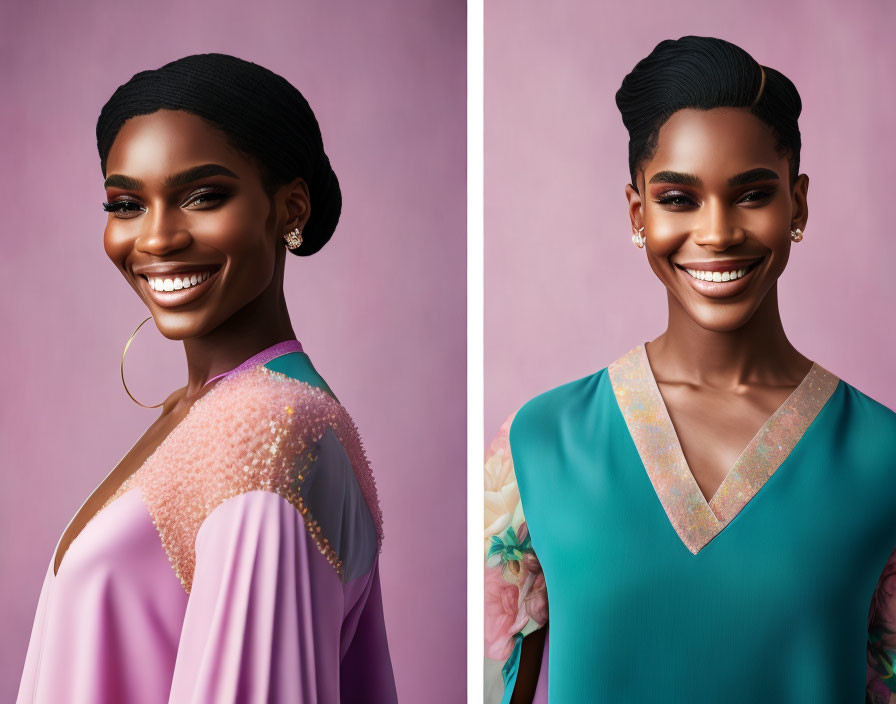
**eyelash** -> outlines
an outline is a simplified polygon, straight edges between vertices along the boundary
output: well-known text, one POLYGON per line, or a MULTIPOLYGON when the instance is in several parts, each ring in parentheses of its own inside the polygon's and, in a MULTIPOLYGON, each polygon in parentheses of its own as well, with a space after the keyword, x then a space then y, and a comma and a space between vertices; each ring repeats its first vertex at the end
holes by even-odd
MULTIPOLYGON (((137 202, 133 200, 124 199, 110 202, 102 202, 103 211, 114 213, 123 212, 134 212, 142 209, 137 202)), ((224 201, 228 194, 222 191, 210 190, 206 190, 196 194, 188 203, 194 203, 203 201, 212 202, 224 201)))
MULTIPOLYGON (((656 203, 667 205, 665 204, 675 205, 671 201, 679 199, 691 199, 686 194, 674 194, 672 195, 665 195, 655 200, 656 203)), ((756 195, 758 198, 746 201, 749 202, 757 202, 774 194, 775 190, 757 190, 746 193, 744 197, 756 195)), ((676 204, 680 206, 685 204, 676 204)))

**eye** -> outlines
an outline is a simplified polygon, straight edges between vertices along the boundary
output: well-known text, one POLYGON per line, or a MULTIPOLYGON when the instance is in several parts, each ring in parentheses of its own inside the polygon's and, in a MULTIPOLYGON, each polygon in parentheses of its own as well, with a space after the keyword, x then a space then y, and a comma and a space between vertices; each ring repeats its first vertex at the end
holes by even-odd
POLYGON ((655 200, 658 204, 677 206, 682 206, 695 203, 690 197, 682 193, 666 192, 655 200))
POLYGON ((123 219, 130 219, 131 216, 123 216, 119 213, 132 213, 143 209, 137 201, 129 200, 116 200, 118 201, 107 202, 103 202, 102 206, 105 211, 113 213, 115 217, 123 219))
POLYGON ((769 190, 760 190, 752 191, 748 193, 743 197, 746 202, 757 202, 768 198, 775 194, 775 190, 773 189, 769 190))
MULTIPOLYGON (((229 194, 218 189, 207 189, 196 193, 188 200, 184 204, 185 206, 190 205, 201 205, 220 202, 226 199, 229 194)), ((190 208, 193 209, 210 209, 208 208, 190 208)))

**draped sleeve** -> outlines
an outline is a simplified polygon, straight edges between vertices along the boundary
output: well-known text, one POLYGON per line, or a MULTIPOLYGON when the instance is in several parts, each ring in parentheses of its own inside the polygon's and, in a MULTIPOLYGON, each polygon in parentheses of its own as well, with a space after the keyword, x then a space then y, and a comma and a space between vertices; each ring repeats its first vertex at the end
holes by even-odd
MULTIPOLYGON (((517 677, 524 636, 547 625, 548 607, 545 581, 540 564, 531 544, 515 475, 509 437, 509 431, 514 415, 510 415, 501 427, 486 452, 485 463, 485 596, 484 612, 485 626, 485 704, 506 704, 510 700, 517 677)), ((534 704, 547 703, 546 678, 548 646, 545 642, 534 704)))
POLYGON ((276 493, 256 489, 220 503, 203 523, 196 541, 197 563, 178 648, 169 701, 173 704, 209 702, 294 702, 298 704, 339 701, 336 684, 339 678, 339 640, 343 611, 343 594, 338 574, 306 537, 306 527, 294 507, 276 493))
POLYGON ((866 700, 867 704, 896 704, 896 676, 894 676, 894 661, 896 661, 896 549, 891 554, 883 570, 873 595, 869 612, 867 655, 866 700))

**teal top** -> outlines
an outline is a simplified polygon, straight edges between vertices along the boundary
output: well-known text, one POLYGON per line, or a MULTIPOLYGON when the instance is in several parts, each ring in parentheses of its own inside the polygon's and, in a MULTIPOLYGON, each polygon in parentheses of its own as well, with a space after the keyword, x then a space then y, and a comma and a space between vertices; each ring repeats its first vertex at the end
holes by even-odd
POLYGON ((889 702, 896 645, 896 484, 896 414, 815 363, 798 387, 759 430, 708 502, 690 471, 641 344, 604 369, 530 399, 504 426, 487 454, 486 473, 486 702, 508 702, 516 680, 522 636, 550 624, 535 700, 539 703, 664 701, 672 704, 786 702, 833 704, 861 701, 866 688, 869 702, 889 702))
POLYGON ((278 356, 263 365, 267 368, 308 384, 324 391, 338 401, 335 395, 324 380, 316 370, 307 354, 302 351, 295 351, 278 356))

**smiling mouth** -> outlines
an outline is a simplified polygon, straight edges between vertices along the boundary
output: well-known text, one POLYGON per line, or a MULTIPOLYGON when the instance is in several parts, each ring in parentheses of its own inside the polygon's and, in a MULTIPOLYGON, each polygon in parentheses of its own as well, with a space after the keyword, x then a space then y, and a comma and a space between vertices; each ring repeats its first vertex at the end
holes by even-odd
POLYGON ((145 290, 150 299, 163 308, 177 308, 194 302, 202 298, 223 272, 223 266, 214 267, 191 271, 180 271, 177 275, 169 274, 164 275, 140 274, 139 278, 145 280, 145 290))
POLYGON ((141 274, 140 276, 148 281, 150 289, 154 291, 165 292, 177 291, 190 288, 201 284, 218 271, 221 267, 217 266, 201 270, 180 272, 176 275, 169 274, 165 275, 141 274))
POLYGON ((738 280, 744 277, 757 267, 765 260, 764 256, 753 263, 745 267, 738 268, 722 271, 713 271, 685 268, 678 264, 673 264, 679 269, 685 272, 691 277, 696 280, 716 283, 734 281, 738 280))

